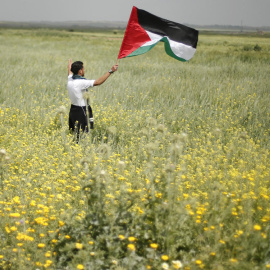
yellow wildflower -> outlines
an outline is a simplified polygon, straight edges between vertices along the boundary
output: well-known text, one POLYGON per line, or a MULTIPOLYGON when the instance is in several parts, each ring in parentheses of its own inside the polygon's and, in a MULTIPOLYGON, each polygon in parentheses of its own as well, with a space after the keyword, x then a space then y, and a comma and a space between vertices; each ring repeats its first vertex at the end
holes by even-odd
POLYGON ((255 226, 254 224, 254 230, 258 231, 261 230, 261 226, 256 224, 255 226))
POLYGON ((50 260, 46 260, 46 263, 44 265, 45 268, 49 267, 53 262, 50 260))
POLYGON ((58 222, 60 227, 62 227, 64 224, 64 222, 62 221, 60 221, 58 222))
POLYGON ((156 250, 158 248, 158 244, 154 243, 153 243, 149 245, 151 246, 150 247, 156 250))
POLYGON ((162 255, 161 258, 162 260, 166 261, 170 260, 169 259, 168 255, 162 255))
POLYGON ((118 239, 124 240, 125 238, 125 236, 121 235, 117 236, 120 238, 118 239))
POLYGON ((130 244, 126 247, 129 247, 127 248, 133 251, 137 250, 136 249, 134 244, 130 244))
POLYGON ((51 253, 52 252, 48 251, 45 253, 45 257, 48 257, 46 258, 51 257, 51 253))
POLYGON ((20 214, 18 213, 11 213, 9 216, 9 217, 18 218, 20 217, 20 214))
POLYGON ((131 242, 137 241, 136 240, 136 238, 132 236, 127 239, 131 242))
POLYGON ((83 244, 79 243, 76 243, 76 248, 78 249, 82 249, 83 248, 83 244))

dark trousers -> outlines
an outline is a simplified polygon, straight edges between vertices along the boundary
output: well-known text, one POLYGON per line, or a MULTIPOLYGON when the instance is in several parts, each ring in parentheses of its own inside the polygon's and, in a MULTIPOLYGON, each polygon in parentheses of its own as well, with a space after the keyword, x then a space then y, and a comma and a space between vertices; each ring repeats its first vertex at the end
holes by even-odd
POLYGON ((88 132, 88 124, 90 121, 90 129, 92 129, 94 128, 93 117, 92 109, 90 105, 86 106, 81 106, 71 105, 70 111, 69 114, 69 129, 76 132, 78 136, 81 129, 84 132, 88 132), (89 121, 88 123, 86 108, 88 108, 89 117, 89 121))

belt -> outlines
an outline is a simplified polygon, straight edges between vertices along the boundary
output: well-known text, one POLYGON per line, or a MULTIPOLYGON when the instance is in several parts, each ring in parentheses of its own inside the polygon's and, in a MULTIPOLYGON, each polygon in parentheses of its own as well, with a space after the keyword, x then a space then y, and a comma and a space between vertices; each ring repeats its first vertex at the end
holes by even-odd
MULTIPOLYGON (((71 108, 84 108, 85 110, 86 106, 79 106, 71 104, 71 108)), ((89 104, 88 106, 90 106, 89 104)))

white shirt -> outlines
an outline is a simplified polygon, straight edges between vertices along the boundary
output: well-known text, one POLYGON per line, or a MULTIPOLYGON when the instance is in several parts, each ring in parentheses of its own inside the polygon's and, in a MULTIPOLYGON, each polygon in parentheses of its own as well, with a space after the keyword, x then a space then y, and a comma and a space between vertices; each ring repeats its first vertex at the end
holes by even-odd
POLYGON ((93 87, 94 85, 95 80, 77 79, 74 80, 72 77, 74 75, 69 75, 68 78, 67 87, 69 95, 71 102, 71 104, 78 106, 86 106, 86 103, 83 97, 83 95, 89 87, 93 87))

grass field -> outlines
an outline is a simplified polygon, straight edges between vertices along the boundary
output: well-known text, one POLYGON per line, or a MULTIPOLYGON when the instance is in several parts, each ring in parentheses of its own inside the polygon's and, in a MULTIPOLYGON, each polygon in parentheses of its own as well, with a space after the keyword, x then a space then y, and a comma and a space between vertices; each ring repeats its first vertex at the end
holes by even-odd
POLYGON ((269 163, 270 99, 269 95, 270 75, 270 37, 241 35, 200 35, 196 54, 191 61, 184 63, 175 60, 166 55, 161 43, 145 55, 120 60, 118 70, 103 85, 91 89, 91 104, 94 112, 95 128, 91 133, 83 136, 77 145, 68 130, 68 113, 70 104, 66 87, 68 58, 85 62, 86 78, 96 79, 105 73, 116 61, 123 34, 110 32, 81 33, 56 30, 28 30, 0 29, 0 122, 0 269, 116 269, 182 269, 189 270, 204 269, 223 270, 270 269, 270 172, 269 163))

